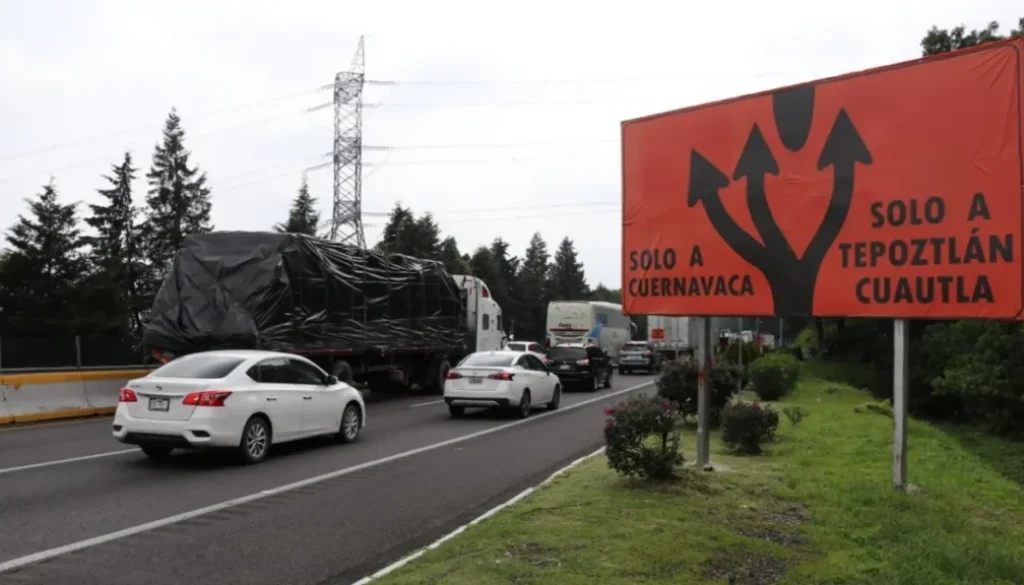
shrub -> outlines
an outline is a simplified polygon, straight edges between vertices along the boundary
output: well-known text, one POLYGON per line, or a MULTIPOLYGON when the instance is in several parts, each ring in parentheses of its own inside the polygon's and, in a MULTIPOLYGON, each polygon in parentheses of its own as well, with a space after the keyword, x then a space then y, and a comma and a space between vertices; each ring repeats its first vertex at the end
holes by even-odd
POLYGON ((790 355, 776 352, 764 355, 751 364, 750 375, 755 391, 762 400, 778 400, 795 388, 800 369, 799 361, 790 355))
POLYGON ((768 405, 763 405, 756 402, 752 403, 738 402, 727 406, 722 413, 722 432, 723 442, 730 448, 742 453, 757 454, 761 452, 761 444, 773 439, 779 423, 779 415, 768 405))
MULTIPOLYGON (((680 362, 672 362, 665 365, 656 382, 659 396, 671 402, 683 416, 691 416, 697 414, 698 398, 698 383, 699 363, 694 359, 680 362)), ((709 412, 712 424, 717 424, 721 411, 738 388, 739 372, 738 367, 726 364, 714 363, 712 367, 711 378, 711 400, 709 412)))
POLYGON ((678 416, 669 402, 659 398, 647 396, 636 396, 605 410, 606 419, 604 433, 606 444, 606 455, 610 467, 623 476, 651 480, 662 480, 674 478, 676 468, 683 463, 683 457, 679 450, 680 435, 676 425, 678 416))
POLYGON ((722 354, 720 359, 728 363, 739 363, 740 355, 740 348, 742 342, 742 360, 744 364, 749 364, 764 353, 757 346, 754 342, 743 342, 736 340, 728 345, 722 354))
POLYGON ((797 426, 807 415, 803 409, 799 407, 787 407, 782 409, 782 411, 790 421, 793 426, 797 426))

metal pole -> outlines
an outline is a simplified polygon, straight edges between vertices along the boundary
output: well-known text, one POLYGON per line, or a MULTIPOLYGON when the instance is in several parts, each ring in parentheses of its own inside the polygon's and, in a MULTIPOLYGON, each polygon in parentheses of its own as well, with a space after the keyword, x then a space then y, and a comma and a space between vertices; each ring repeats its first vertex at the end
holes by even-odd
POLYGON ((713 353, 711 334, 711 317, 703 317, 702 333, 698 347, 699 354, 698 395, 698 421, 696 466, 703 469, 710 464, 710 426, 709 413, 711 381, 711 360, 713 353))
POLYGON ((776 344, 776 348, 780 350, 783 346, 783 342, 784 336, 783 337, 784 325, 784 319, 780 317, 779 322, 779 337, 776 344))
POLYGON ((906 488, 907 482, 907 416, 909 357, 907 338, 907 331, 908 321, 903 319, 894 321, 893 400, 894 434, 892 479, 894 488, 902 490, 906 488))
POLYGON ((743 348, 745 341, 743 334, 743 318, 739 317, 739 333, 738 356, 740 371, 740 375, 737 384, 739 392, 743 390, 743 348))
POLYGON ((82 360, 81 339, 79 335, 74 336, 76 359, 76 367, 80 369, 82 366, 82 360))

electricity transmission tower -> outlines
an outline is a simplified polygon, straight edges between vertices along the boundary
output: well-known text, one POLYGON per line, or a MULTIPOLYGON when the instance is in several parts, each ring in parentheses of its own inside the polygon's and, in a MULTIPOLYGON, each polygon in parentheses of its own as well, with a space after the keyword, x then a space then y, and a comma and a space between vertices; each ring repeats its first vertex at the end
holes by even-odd
POLYGON ((365 74, 364 40, 361 36, 349 71, 337 73, 334 81, 333 92, 334 119, 333 160, 333 203, 329 234, 329 240, 355 245, 365 249, 365 240, 362 221, 361 175, 362 171, 362 111, 365 74))

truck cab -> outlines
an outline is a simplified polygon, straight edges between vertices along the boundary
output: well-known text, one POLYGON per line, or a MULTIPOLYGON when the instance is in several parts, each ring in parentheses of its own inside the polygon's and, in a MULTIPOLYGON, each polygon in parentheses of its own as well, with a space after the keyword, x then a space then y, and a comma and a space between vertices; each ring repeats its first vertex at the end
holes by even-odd
POLYGON ((481 279, 471 275, 451 275, 462 290, 466 308, 468 337, 467 338, 469 352, 490 351, 497 351, 503 348, 505 341, 501 308, 493 298, 490 291, 485 282, 481 279))

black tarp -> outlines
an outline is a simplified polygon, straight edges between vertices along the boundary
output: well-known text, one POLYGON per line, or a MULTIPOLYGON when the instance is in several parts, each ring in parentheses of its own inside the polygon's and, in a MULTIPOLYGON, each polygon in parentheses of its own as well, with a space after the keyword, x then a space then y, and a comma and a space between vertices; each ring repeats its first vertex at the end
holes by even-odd
POLYGON ((411 351, 448 351, 463 347, 465 340, 465 310, 460 289, 440 263, 401 255, 388 255, 301 235, 258 232, 217 232, 187 237, 156 296, 142 339, 146 347, 181 354, 211 349, 267 349, 305 353, 352 353, 370 350, 411 351))

